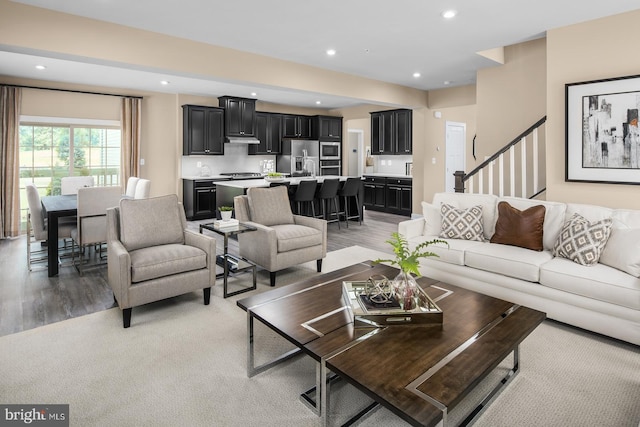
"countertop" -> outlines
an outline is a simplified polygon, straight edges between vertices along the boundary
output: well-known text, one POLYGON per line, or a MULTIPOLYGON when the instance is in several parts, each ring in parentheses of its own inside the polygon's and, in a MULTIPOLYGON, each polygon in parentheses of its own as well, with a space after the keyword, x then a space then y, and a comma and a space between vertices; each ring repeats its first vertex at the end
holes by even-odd
POLYGON ((198 175, 194 176, 182 176, 181 179, 188 180, 229 180, 230 178, 229 176, 217 175, 205 176, 201 176, 198 175))
MULTIPOLYGON (((222 181, 215 184, 219 186, 224 186, 243 189, 255 187, 269 187, 271 183, 263 179, 252 179, 248 180, 244 180, 222 181)), ((308 180, 315 179, 319 183, 323 182, 325 178, 326 179, 333 179, 337 178, 344 182, 349 176, 338 176, 327 175, 323 176, 318 176, 315 178, 305 177, 301 177, 285 178, 284 181, 288 181, 291 185, 297 185, 303 180, 308 180)))
POLYGON ((412 179, 412 176, 403 174, 383 173, 366 173, 362 175, 365 177, 369 176, 374 177, 386 177, 397 178, 412 179))

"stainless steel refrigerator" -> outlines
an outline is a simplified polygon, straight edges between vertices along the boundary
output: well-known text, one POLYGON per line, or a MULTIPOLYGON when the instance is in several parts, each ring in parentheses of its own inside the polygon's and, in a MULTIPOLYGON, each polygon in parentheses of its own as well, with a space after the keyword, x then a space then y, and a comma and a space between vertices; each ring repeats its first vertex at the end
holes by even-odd
POLYGON ((276 157, 276 169, 278 172, 287 173, 293 176, 301 176, 320 175, 319 145, 319 141, 315 140, 282 139, 282 154, 276 157))

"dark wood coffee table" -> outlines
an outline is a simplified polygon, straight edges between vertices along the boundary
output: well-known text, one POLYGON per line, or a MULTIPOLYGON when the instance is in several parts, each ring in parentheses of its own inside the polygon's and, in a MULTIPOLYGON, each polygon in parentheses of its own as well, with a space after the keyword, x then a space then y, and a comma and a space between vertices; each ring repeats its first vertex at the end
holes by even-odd
POLYGON ((477 417, 518 372, 519 344, 547 317, 544 313, 424 277, 417 281, 444 312, 443 327, 402 325, 376 328, 354 328, 353 320, 344 305, 342 297, 342 281, 361 281, 377 273, 393 279, 398 269, 382 265, 374 266, 370 263, 362 263, 240 300, 236 303, 248 314, 248 375, 253 376, 301 352, 317 361, 315 396, 305 393, 305 398, 322 417, 322 425, 329 425, 330 388, 329 373, 333 372, 412 425, 433 426, 442 421, 447 426, 448 413, 512 352, 515 364, 509 372, 463 422, 468 423, 477 417), (254 363, 253 323, 255 318, 295 345, 296 349, 275 360, 257 367, 254 363))

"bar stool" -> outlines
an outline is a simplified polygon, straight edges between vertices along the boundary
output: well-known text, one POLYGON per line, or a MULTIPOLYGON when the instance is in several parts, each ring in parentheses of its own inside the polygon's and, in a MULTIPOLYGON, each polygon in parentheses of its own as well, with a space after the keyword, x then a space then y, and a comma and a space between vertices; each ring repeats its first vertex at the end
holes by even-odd
MULTIPOLYGON (((289 181, 285 181, 281 182, 271 182, 269 186, 269 187, 284 186, 286 187, 290 205, 292 205, 292 192, 289 181)), ((293 210, 293 205, 292 207, 292 212, 293 210)))
POLYGON ((344 198, 344 209, 345 219, 348 229, 349 220, 352 219, 358 218, 359 224, 362 225, 362 219, 360 210, 359 195, 360 189, 362 185, 362 182, 360 178, 347 178, 344 185, 338 192, 338 196, 344 198), (357 211, 357 215, 351 215, 349 207, 350 203, 350 198, 355 198, 356 209, 357 211))
POLYGON ((304 204, 309 204, 311 207, 311 216, 316 217, 314 204, 317 185, 317 180, 301 180, 299 184, 297 189, 293 195, 292 201, 295 202, 297 209, 297 214, 304 215, 302 212, 302 208, 304 204))
POLYGON ((333 179, 324 179, 318 191, 317 197, 322 211, 321 216, 324 219, 328 222, 337 222, 340 230, 340 213, 338 207, 338 199, 337 195, 340 182, 338 178, 333 179), (334 210, 331 209, 331 202, 333 202, 334 210), (334 218, 330 219, 333 214, 334 218), (327 204, 329 205, 327 210, 327 204))

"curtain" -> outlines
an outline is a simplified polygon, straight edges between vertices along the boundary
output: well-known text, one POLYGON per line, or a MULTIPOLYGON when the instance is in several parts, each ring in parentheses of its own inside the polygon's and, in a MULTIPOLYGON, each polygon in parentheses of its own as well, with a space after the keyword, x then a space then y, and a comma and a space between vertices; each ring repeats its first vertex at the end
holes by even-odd
POLYGON ((139 176, 140 149, 141 131, 141 115, 142 99, 125 97, 122 99, 121 118, 122 135, 121 154, 121 184, 123 188, 126 186, 128 178, 132 176, 139 176))
POLYGON ((20 88, 7 86, 0 86, 0 238, 17 237, 20 232, 20 204, 19 181, 19 120, 22 92, 20 88))

